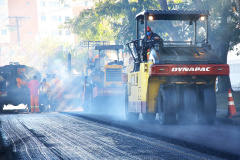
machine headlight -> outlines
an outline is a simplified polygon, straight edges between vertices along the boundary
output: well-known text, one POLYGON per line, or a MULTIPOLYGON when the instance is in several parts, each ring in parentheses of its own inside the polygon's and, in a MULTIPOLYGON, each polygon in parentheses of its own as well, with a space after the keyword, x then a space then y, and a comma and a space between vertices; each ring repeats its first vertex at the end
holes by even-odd
POLYGON ((200 19, 202 21, 206 20, 205 19, 205 16, 201 16, 200 19))

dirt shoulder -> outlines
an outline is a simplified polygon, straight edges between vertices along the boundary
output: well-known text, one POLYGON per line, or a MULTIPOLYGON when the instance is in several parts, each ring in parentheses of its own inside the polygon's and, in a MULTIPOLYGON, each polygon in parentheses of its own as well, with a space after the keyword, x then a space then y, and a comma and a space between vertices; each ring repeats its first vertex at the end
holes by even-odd
MULTIPOLYGON (((227 117, 228 113, 228 93, 218 93, 216 94, 217 102, 217 115, 223 117, 227 117)), ((240 91, 234 91, 236 92, 232 92, 233 99, 234 101, 235 107, 238 113, 240 112, 240 91)))

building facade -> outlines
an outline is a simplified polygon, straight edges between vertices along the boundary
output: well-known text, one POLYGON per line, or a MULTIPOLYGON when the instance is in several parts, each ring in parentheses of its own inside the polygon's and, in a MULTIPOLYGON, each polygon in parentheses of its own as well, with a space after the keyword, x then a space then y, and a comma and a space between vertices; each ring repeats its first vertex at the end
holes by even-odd
POLYGON ((0 47, 3 46, 8 45, 10 42, 10 31, 8 29, 9 21, 8 16, 9 18, 8 4, 7 0, 0 0, 0 47))
POLYGON ((10 39, 11 43, 16 43, 19 45, 24 42, 31 41, 35 39, 35 36, 38 32, 38 16, 36 10, 37 12, 37 1, 35 0, 12 0, 8 0, 8 7, 9 17, 8 15, 9 22, 10 34, 10 39))
POLYGON ((72 34, 69 30, 65 29, 61 29, 58 27, 71 18, 73 18, 79 14, 82 10, 91 8, 94 4, 94 0, 66 0, 62 2, 58 0, 0 0, 0 47, 15 44, 21 45, 23 43, 30 41, 35 41, 42 38, 51 37, 56 39, 62 42, 67 42, 71 44, 77 43, 76 36, 72 34))

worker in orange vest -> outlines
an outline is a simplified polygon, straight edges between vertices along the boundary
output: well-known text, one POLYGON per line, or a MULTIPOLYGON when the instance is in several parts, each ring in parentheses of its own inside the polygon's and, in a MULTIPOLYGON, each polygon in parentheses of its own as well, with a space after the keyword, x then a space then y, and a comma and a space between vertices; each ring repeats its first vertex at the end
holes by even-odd
MULTIPOLYGON (((163 41, 163 40, 159 35, 152 31, 152 30, 148 25, 147 30, 147 39, 150 40, 158 40, 161 44, 163 41)), ((154 44, 158 41, 156 41, 151 44, 154 44)))
POLYGON ((49 84, 47 83, 45 78, 44 78, 42 83, 40 84, 42 84, 40 88, 40 92, 41 91, 47 94, 49 98, 51 93, 51 88, 49 84))
POLYGON ((35 74, 33 77, 33 80, 30 81, 28 85, 28 87, 30 90, 31 106, 31 110, 32 114, 34 112, 39 112, 39 94, 38 90, 40 85, 39 84, 38 79, 37 81, 37 77, 35 74))
POLYGON ((54 83, 55 91, 55 95, 57 99, 61 99, 62 97, 62 85, 60 80, 55 74, 54 76, 55 80, 54 83))
MULTIPOLYGON (((153 40, 155 41, 151 42, 152 47, 153 46, 157 43, 161 44, 162 46, 163 44, 162 45, 163 41, 163 40, 159 35, 152 31, 152 30, 148 25, 147 30, 147 40, 153 40)), ((147 61, 149 59, 150 49, 151 48, 148 48, 147 53, 147 61)), ((143 39, 143 44, 144 42, 145 36, 143 39)))
POLYGON ((24 75, 23 72, 21 75, 20 73, 16 79, 18 88, 22 88, 20 87, 24 85, 25 86, 27 86, 27 82, 22 80, 22 79, 24 75))
POLYGON ((18 88, 21 88, 21 86, 23 83, 21 78, 19 77, 16 78, 18 88))

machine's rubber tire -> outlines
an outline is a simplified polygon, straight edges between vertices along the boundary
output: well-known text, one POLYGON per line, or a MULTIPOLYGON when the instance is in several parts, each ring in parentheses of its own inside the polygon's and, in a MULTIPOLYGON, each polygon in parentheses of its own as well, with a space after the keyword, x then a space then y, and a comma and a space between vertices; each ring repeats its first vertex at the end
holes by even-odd
POLYGON ((197 99, 196 90, 196 86, 192 85, 187 85, 189 86, 180 87, 180 91, 181 89, 183 90, 179 92, 179 94, 183 93, 183 104, 182 108, 180 108, 178 115, 178 120, 180 124, 192 124, 196 122, 196 113, 197 99))
POLYGON ((144 121, 151 122, 153 122, 156 118, 156 113, 143 113, 142 116, 144 121))
POLYGON ((126 85, 125 92, 125 115, 127 120, 130 121, 137 121, 139 118, 139 113, 131 112, 128 111, 128 90, 126 85))
POLYGON ((199 94, 198 99, 198 107, 197 114, 198 122, 201 124, 214 124, 216 116, 216 96, 215 89, 214 85, 204 85, 200 86, 199 84, 198 90, 199 94))
POLYGON ((176 123, 176 119, 177 103, 177 99, 176 86, 174 85, 161 85, 159 89, 158 96, 158 100, 157 104, 158 106, 159 122, 161 125, 165 125, 170 124, 168 125, 174 124, 176 123))

